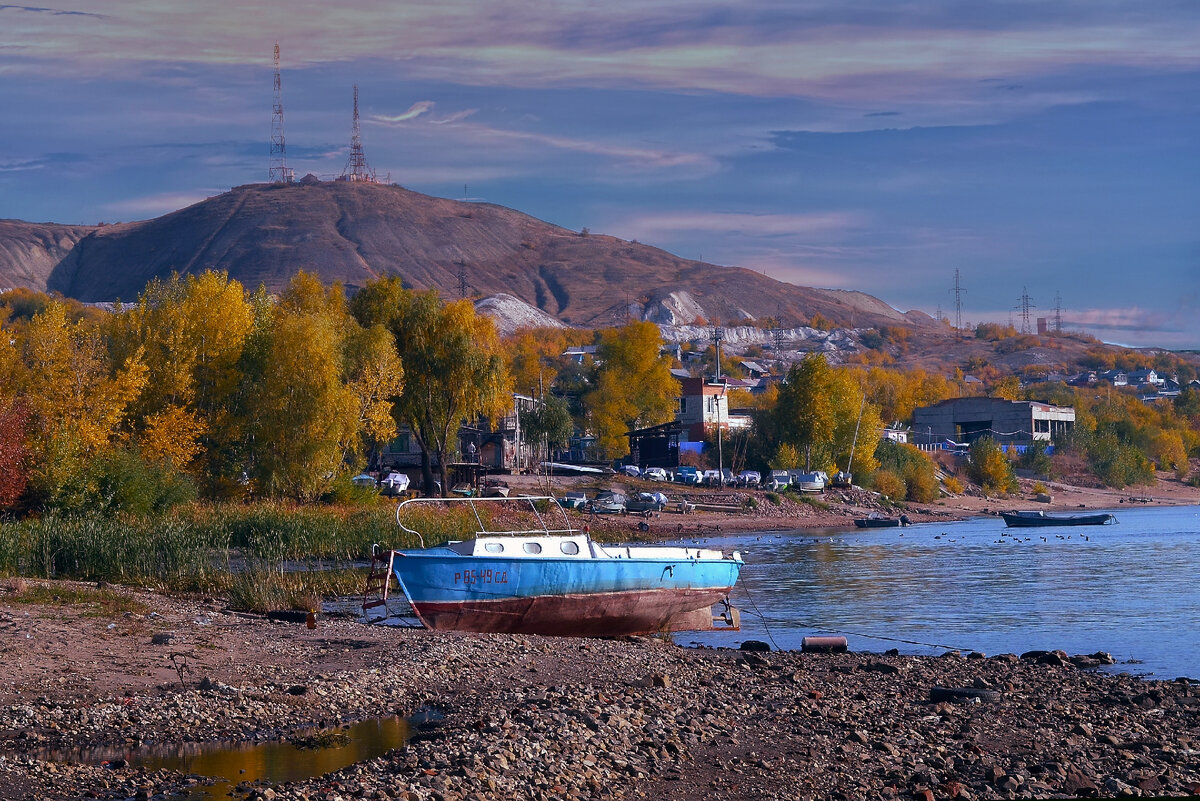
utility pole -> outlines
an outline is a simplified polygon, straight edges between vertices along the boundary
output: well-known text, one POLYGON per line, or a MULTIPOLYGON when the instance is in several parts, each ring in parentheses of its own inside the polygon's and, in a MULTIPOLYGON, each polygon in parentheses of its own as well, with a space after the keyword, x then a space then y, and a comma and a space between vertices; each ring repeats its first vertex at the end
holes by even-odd
POLYGON ((1021 329, 1021 333, 1026 334, 1030 333, 1029 321, 1030 319, 1030 310, 1037 307, 1032 302, 1031 298, 1028 294, 1026 287, 1023 287, 1023 293, 1019 300, 1022 324, 1021 329))
POLYGON ((954 275, 954 286, 952 290, 955 300, 955 327, 959 339, 962 339, 962 296, 967 290, 961 285, 960 278, 960 271, 956 267, 954 275))

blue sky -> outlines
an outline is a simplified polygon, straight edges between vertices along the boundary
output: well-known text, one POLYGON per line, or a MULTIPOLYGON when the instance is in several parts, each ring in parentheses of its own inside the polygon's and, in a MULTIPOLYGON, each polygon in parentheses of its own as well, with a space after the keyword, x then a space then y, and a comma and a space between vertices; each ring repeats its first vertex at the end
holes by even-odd
POLYGON ((1006 322, 1026 287, 1039 314, 1052 315, 1058 293, 1067 325, 1124 344, 1200 349, 1200 4, 1191 0, 1014 2, 755 2, 612 0, 608 2, 345 2, 233 0, 94 0, 45 6, 0 5, 0 217, 76 223, 148 218, 267 176, 272 97, 271 55, 280 41, 288 159, 298 174, 338 175, 348 153, 352 85, 359 84, 365 156, 378 173, 419 192, 492 201, 561 225, 645 241, 684 256, 751 268, 798 284, 864 290, 902 309, 951 312, 954 269, 965 285, 963 320, 1006 322))

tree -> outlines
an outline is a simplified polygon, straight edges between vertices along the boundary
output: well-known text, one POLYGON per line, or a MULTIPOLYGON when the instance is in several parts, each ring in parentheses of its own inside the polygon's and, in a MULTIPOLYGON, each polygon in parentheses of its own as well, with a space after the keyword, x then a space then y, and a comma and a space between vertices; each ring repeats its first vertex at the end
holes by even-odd
POLYGON ((521 423, 527 440, 545 446, 547 459, 553 449, 565 447, 569 442, 574 429, 573 421, 567 403, 562 399, 554 395, 549 395, 535 403, 532 409, 522 414, 521 423))
POLYGON ((504 340, 503 347, 506 353, 508 368, 516 391, 536 396, 549 389, 554 383, 563 362, 562 354, 568 344, 568 330, 560 328, 522 328, 504 340))
POLYGON ((673 417, 676 401, 680 394, 680 383, 670 374, 670 359, 661 353, 662 341, 659 330, 653 323, 636 321, 622 327, 601 332, 596 354, 597 364, 594 389, 585 396, 584 403, 590 425, 597 438, 597 447, 606 458, 614 458, 628 452, 628 441, 625 435, 629 430, 670 421, 673 417))
POLYGON ((878 467, 874 455, 882 427, 877 408, 867 401, 855 375, 848 370, 831 368, 821 354, 809 354, 789 371, 785 384, 781 388, 772 423, 777 441, 791 445, 804 459, 805 469, 831 470, 848 464, 856 471, 868 473, 878 467))
POLYGON ((999 445, 990 437, 981 437, 971 443, 968 470, 969 476, 982 487, 985 493, 994 494, 1006 494, 1017 491, 1018 485, 1011 463, 999 445))
POLYGON ((443 491, 448 489, 447 463, 462 423, 479 417, 496 418, 512 408, 511 385, 494 325, 489 318, 476 314, 473 305, 465 300, 443 304, 435 291, 416 293, 406 291, 396 277, 368 283, 353 298, 349 307, 362 326, 382 325, 390 330, 404 367, 404 390, 394 402, 393 413, 397 420, 408 426, 422 451, 422 472, 427 495, 433 491, 432 461, 437 460, 443 491))

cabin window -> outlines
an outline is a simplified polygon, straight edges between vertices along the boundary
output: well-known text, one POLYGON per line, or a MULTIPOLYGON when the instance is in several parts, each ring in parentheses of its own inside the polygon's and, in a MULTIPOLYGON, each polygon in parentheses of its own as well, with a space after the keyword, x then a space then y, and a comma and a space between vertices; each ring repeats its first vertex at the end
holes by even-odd
POLYGON ((579 545, 573 541, 563 541, 560 546, 562 553, 569 555, 575 555, 579 553, 579 545))
POLYGON ((499 553, 503 552, 504 548, 503 544, 498 542, 487 542, 485 545, 485 550, 490 553, 499 553))
POLYGON ((524 545, 525 552, 532 554, 539 554, 542 552, 542 548, 541 544, 534 542, 526 542, 524 545))

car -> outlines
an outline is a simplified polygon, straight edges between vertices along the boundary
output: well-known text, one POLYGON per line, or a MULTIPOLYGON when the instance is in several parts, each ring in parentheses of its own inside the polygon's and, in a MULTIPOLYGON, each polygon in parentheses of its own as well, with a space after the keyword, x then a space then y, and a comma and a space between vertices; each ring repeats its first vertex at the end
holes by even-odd
POLYGON ((702 477, 702 484, 706 486, 716 486, 721 484, 721 471, 714 469, 708 469, 703 472, 702 477))
POLYGON ((761 482, 761 475, 758 471, 744 470, 737 475, 737 482, 740 486, 749 487, 757 487, 761 482))
POLYGON ((379 485, 386 494, 399 494, 409 489, 410 483, 410 479, 408 475, 403 473, 393 471, 388 473, 386 477, 380 481, 379 485))
POLYGON ((635 477, 639 477, 641 473, 640 469, 635 465, 623 465, 619 472, 626 476, 635 477))
POLYGON ((670 479, 667 472, 663 467, 647 467, 642 473, 642 478, 653 481, 666 481, 670 479))
POLYGON ((790 484, 790 475, 788 470, 772 470, 768 479, 764 486, 770 490, 779 491, 787 488, 790 484))
POLYGON ((678 483, 692 485, 699 485, 702 480, 701 474, 695 467, 689 466, 681 466, 675 470, 675 479, 678 483))
POLYGON ((606 491, 598 494, 597 497, 590 502, 590 508, 593 513, 600 514, 606 513, 617 514, 624 514, 626 510, 627 499, 625 495, 612 491, 606 491))
POLYGON ((565 493, 563 497, 558 499, 558 503, 564 508, 581 510, 587 507, 588 499, 585 493, 581 492, 570 491, 565 493))
POLYGON ((663 493, 649 492, 641 492, 634 498, 629 499, 626 504, 626 511, 631 512, 658 512, 663 510, 668 505, 669 501, 663 493))

